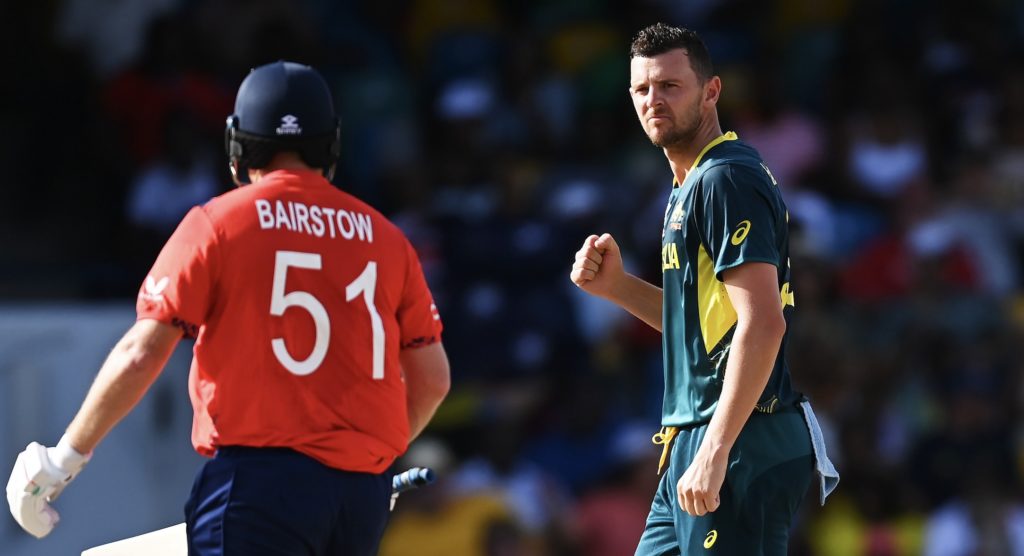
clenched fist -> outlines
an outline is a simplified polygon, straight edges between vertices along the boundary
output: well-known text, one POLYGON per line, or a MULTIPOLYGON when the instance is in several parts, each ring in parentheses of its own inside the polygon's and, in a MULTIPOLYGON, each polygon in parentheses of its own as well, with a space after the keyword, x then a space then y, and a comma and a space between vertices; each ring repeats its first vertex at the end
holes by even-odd
POLYGON ((579 287, 588 293, 602 297, 610 298, 625 276, 620 250, 614 238, 609 233, 605 233, 600 236, 592 235, 586 238, 581 249, 576 252, 575 259, 570 276, 571 280, 579 287))

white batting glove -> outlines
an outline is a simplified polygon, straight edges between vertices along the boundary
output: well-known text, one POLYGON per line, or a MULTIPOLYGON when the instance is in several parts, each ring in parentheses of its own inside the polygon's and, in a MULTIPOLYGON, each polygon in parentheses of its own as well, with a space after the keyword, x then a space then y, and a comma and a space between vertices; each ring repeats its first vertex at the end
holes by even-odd
POLYGON ((66 437, 62 437, 56 447, 48 448, 36 442, 32 442, 18 456, 6 487, 6 494, 11 514, 23 529, 37 538, 41 538, 49 534, 59 521, 59 515, 50 505, 60 494, 69 482, 75 478, 89 460, 92 454, 83 455, 72 448, 66 437))

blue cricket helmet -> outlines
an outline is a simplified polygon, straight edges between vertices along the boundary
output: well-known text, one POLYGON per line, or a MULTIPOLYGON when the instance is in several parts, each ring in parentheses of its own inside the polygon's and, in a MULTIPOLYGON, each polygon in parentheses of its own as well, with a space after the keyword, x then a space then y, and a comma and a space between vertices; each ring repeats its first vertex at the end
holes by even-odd
POLYGON ((334 108, 331 92, 324 78, 312 67, 291 62, 280 61, 254 68, 240 85, 236 98, 234 113, 228 117, 225 133, 225 145, 234 182, 240 185, 247 182, 247 169, 266 167, 276 153, 283 151, 296 151, 306 164, 315 168, 322 168, 327 179, 331 179, 340 153, 340 126, 334 108))

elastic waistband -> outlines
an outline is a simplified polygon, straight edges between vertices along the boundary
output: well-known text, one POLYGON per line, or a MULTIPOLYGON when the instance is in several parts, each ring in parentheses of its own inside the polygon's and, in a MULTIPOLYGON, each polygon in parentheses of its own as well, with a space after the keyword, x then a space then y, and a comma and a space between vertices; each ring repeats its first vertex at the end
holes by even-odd
POLYGON ((294 465, 302 462, 305 469, 317 468, 341 475, 381 477, 389 480, 393 473, 389 470, 379 473, 351 470, 332 467, 309 455, 289 447, 277 447, 273 446, 263 447, 231 445, 217 447, 214 457, 215 459, 222 458, 229 460, 249 460, 270 459, 269 463, 285 465, 294 465))
MULTIPOLYGON (((710 422, 701 422, 678 426, 673 426, 663 425, 660 431, 652 436, 652 442, 653 444, 662 446, 662 451, 659 461, 657 473, 660 475, 668 458, 671 448, 672 442, 680 432, 687 432, 703 426, 707 426, 710 422)), ((768 412, 756 411, 752 413, 750 418, 770 418, 776 415, 799 412, 797 407, 782 406, 780 409, 773 405, 772 411, 768 412)))

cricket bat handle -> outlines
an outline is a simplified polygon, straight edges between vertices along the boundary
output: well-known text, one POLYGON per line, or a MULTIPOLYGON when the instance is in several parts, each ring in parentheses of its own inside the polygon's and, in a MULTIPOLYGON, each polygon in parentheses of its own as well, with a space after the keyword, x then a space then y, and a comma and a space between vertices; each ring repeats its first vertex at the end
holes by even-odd
POLYGON ((435 479, 435 473, 429 468, 414 467, 394 476, 392 482, 393 493, 400 493, 432 483, 435 479))

